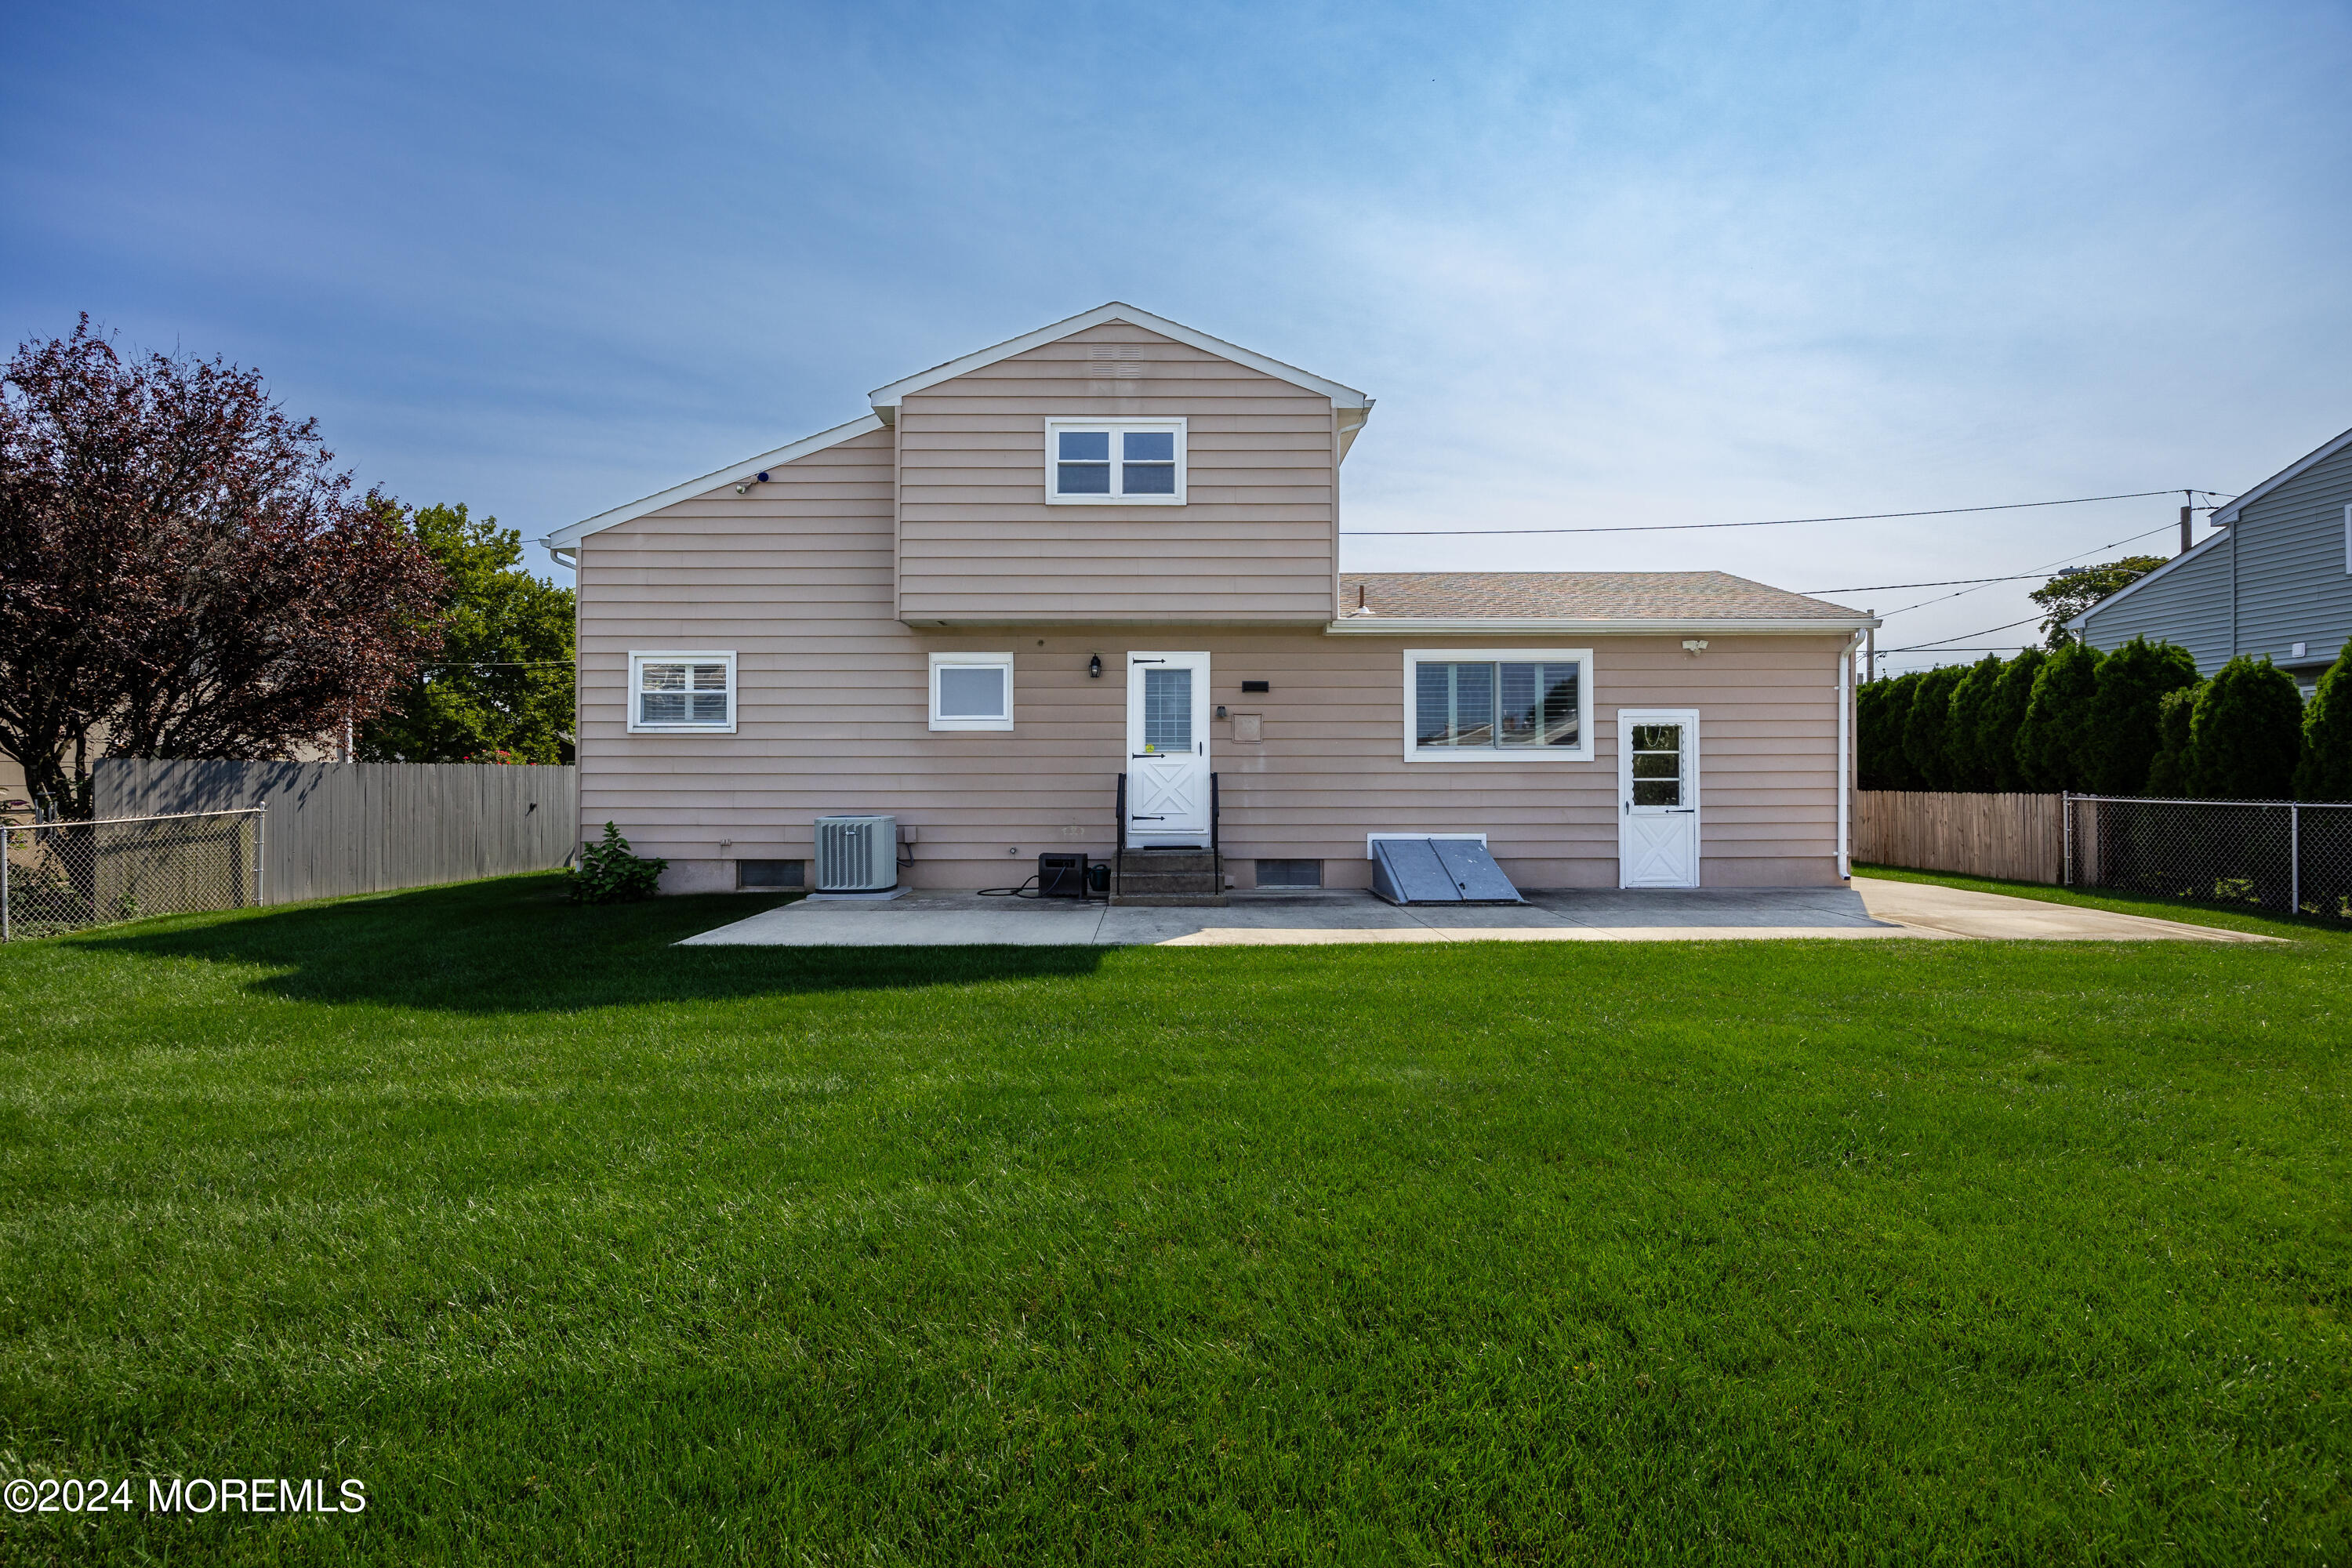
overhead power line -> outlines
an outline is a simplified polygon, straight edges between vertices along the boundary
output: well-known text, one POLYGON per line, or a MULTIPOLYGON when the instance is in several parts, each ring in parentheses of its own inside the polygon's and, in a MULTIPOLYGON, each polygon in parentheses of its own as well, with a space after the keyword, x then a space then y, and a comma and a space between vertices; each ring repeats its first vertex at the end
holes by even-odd
POLYGON ((1962 637, 1986 635, 2033 623, 2042 618, 2039 614, 2003 626, 1982 629, 1976 633, 1956 635, 1952 637, 1921 644, 1880 650, 1882 655, 1916 651, 1978 651, 1975 649, 1960 649, 1947 647, 1947 644, 1957 642, 1962 637))
POLYGON ((1708 530, 1864 521, 1878 521, 2041 508, 2193 493, 2213 495, 2221 492, 2172 487, 2166 489, 2018 503, 1892 512, 1706 523, 1518 529, 1369 531, 1340 531, 1342 537, 1451 537, 1574 534, 1708 530))
MULTIPOLYGON (((2094 549, 2077 552, 2015 577, 1988 579, 1987 583, 2029 578, 2049 573, 2081 555, 2098 554, 2169 530, 2174 525, 2166 524, 2094 549)), ((1887 612, 1884 619, 1927 605, 1943 603, 1979 591, 1984 584, 1975 587, 1964 588, 1956 594, 1941 595, 1887 612)))

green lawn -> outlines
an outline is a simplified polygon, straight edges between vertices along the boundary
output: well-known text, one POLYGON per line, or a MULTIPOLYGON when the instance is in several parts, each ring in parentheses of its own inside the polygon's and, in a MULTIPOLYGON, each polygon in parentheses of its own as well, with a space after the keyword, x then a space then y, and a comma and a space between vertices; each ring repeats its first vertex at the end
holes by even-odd
POLYGON ((2351 1552, 2352 938, 2254 921, 2299 939, 2284 946, 1885 942, 814 952, 669 947, 764 901, 713 898, 583 910, 528 878, 233 917, 191 917, 0 950, 0 1474, 17 1476, 355 1478, 371 1500, 355 1517, 0 1517, 0 1562, 591 1560, 881 1563, 1702 1561, 2345 1563, 2351 1552))

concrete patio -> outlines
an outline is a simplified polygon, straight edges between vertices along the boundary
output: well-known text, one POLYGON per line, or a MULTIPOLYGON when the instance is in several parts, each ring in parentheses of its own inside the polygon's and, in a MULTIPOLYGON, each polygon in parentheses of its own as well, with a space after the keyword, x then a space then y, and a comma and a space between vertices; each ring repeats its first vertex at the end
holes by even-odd
POLYGON ((2264 942, 2277 940, 2227 930, 1927 885, 1855 878, 1851 889, 1537 891, 1525 906, 1392 906, 1361 891, 1301 889, 1234 893, 1224 908, 1154 909, 939 892, 874 903, 797 901, 685 940, 685 944, 817 946, 1019 945, 1289 945, 1369 942, 1873 939, 2264 942))

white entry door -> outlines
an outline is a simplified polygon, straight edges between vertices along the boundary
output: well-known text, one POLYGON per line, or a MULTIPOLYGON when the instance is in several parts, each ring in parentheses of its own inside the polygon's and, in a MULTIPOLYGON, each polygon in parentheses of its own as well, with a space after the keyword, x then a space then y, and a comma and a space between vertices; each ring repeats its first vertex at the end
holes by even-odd
POLYGON ((1695 710, 1621 710, 1618 719, 1621 797, 1621 888, 1691 888, 1699 885, 1698 713, 1695 710))
POLYGON ((1129 654, 1127 841, 1130 847, 1208 844, 1211 826, 1209 728, 1210 658, 1208 653, 1134 653, 1129 654))

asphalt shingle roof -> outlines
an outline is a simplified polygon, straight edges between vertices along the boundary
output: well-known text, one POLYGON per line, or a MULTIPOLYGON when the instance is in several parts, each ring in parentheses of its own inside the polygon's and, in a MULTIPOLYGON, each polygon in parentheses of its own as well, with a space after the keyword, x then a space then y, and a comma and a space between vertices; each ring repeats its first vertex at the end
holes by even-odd
POLYGON ((1591 572, 1583 573, 1440 573, 1341 574, 1340 615, 1354 615, 1360 604, 1379 616, 1406 618, 1748 620, 1851 620, 1860 612, 1719 572, 1591 572))

